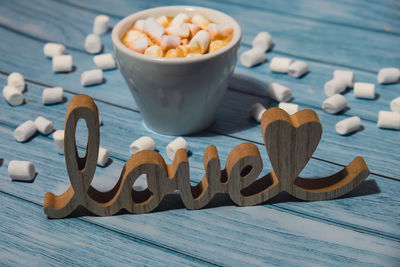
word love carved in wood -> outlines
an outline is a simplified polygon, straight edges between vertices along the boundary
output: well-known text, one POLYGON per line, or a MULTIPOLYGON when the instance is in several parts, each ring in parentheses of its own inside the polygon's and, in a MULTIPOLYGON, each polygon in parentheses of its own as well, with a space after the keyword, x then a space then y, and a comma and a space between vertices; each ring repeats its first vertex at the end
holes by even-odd
POLYGON ((357 157, 347 166, 339 172, 331 176, 317 179, 305 179, 298 176, 311 157, 321 138, 322 126, 314 110, 304 110, 290 116, 282 109, 272 108, 263 113, 261 125, 263 136, 273 171, 257 180, 263 168, 262 160, 258 148, 252 143, 242 143, 231 151, 226 162, 226 168, 222 170, 216 146, 209 145, 204 152, 204 163, 205 173, 200 183, 191 187, 187 153, 184 149, 178 150, 171 165, 167 165, 161 155, 154 151, 141 151, 131 156, 124 166, 117 184, 109 192, 100 192, 90 185, 95 172, 99 146, 99 126, 97 106, 89 96, 77 95, 70 101, 66 114, 65 137, 65 155, 66 165, 71 184, 67 191, 60 195, 46 193, 44 200, 44 212, 51 218, 60 218, 68 216, 81 205, 96 215, 103 216, 112 215, 123 209, 131 213, 146 213, 155 209, 166 194, 179 190, 184 205, 189 209, 200 209, 209 203, 216 193, 228 193, 233 201, 240 206, 247 206, 261 203, 284 191, 302 200, 324 200, 339 197, 349 192, 360 184, 370 173, 362 157, 357 157), (85 158, 79 158, 76 148, 75 135, 77 122, 81 118, 85 120, 88 128, 88 142, 85 158), (143 174, 147 175, 148 188, 142 191, 136 191, 132 187, 136 179, 143 174))

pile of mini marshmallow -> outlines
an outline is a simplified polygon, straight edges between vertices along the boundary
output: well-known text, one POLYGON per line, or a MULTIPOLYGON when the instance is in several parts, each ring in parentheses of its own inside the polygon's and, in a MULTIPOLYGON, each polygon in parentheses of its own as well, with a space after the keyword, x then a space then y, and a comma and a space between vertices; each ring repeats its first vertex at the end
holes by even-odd
MULTIPOLYGON (((325 83, 324 92, 328 98, 322 102, 322 107, 325 112, 332 114, 336 114, 347 108, 347 99, 341 94, 348 88, 354 88, 353 93, 356 98, 375 99, 375 85, 371 83, 355 82, 355 77, 354 72, 347 70, 335 70, 333 73, 333 79, 325 83)), ((267 32, 260 32, 253 40, 251 49, 243 53, 240 57, 241 64, 248 68, 262 63, 267 60, 266 53, 273 46, 272 36, 267 32)), ((308 66, 306 62, 302 61, 298 61, 292 62, 291 58, 275 57, 271 60, 270 67, 271 72, 286 73, 295 78, 300 78, 308 73, 308 66)), ((292 99, 292 89, 274 82, 267 87, 266 92, 267 96, 272 99, 279 102, 279 108, 284 109, 287 113, 291 115, 297 112, 299 108, 298 104, 286 103, 292 99)), ((400 96, 391 101, 390 106, 392 111, 379 111, 377 126, 381 128, 400 130, 400 96)), ((336 132, 341 135, 347 135, 361 129, 361 120, 357 115, 338 122, 335 126, 336 132)), ((379 71, 377 78, 379 84, 384 84, 397 83, 400 79, 400 70, 397 68, 384 68, 379 71)), ((248 110, 252 117, 258 122, 262 120, 262 115, 267 109, 260 103, 256 103, 248 110)))

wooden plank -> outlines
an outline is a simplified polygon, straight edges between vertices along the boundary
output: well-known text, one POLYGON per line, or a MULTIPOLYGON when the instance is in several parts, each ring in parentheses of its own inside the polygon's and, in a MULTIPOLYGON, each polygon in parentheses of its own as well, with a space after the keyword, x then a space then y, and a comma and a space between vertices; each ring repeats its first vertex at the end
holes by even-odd
POLYGON ((0 242, 0 265, 5 266, 35 266, 54 265, 83 266, 116 265, 120 266, 145 265, 166 265, 171 262, 178 266, 212 265, 208 263, 200 261, 179 253, 155 246, 147 243, 95 225, 76 218, 72 218, 61 220, 49 220, 43 215, 41 206, 17 198, 0 192, 0 214, 1 222, 0 231, 1 235, 0 242))

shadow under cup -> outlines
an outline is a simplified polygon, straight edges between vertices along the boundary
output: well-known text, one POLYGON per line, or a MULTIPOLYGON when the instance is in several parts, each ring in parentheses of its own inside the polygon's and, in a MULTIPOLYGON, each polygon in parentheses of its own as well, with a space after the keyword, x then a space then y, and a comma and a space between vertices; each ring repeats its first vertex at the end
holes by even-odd
POLYGON ((146 124, 151 129, 162 134, 175 135, 184 135, 196 133, 206 128, 212 124, 216 116, 216 111, 226 91, 230 77, 236 64, 240 45, 241 31, 240 27, 234 19, 227 15, 218 11, 206 8, 187 6, 168 6, 145 10, 126 17, 115 26, 112 33, 112 38, 115 54, 119 68, 136 102, 146 124), (145 55, 132 51, 123 45, 120 39, 136 20, 150 17, 173 16, 183 11, 190 16, 199 12, 214 22, 226 26, 233 27, 234 35, 230 43, 224 47, 212 53, 188 58, 158 58, 145 55))

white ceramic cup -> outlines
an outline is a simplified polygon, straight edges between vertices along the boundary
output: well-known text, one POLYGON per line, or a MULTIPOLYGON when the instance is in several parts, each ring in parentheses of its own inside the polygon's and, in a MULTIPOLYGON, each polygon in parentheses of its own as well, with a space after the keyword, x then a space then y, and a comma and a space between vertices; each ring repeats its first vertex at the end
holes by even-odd
POLYGON ((170 135, 185 135, 198 132, 210 126, 215 119, 217 109, 226 91, 229 79, 233 72, 238 57, 241 35, 241 29, 238 23, 231 17, 221 12, 211 9, 193 6, 166 6, 141 11, 122 19, 114 28, 112 32, 112 39, 118 66, 134 98, 146 124, 149 128, 157 132, 170 135), (234 35, 230 43, 224 47, 211 53, 189 58, 167 58, 153 57, 138 53, 129 49, 122 44, 121 38, 137 20, 152 17, 156 18, 163 15, 173 16, 183 11, 190 16, 199 12, 213 22, 233 28, 234 35))

